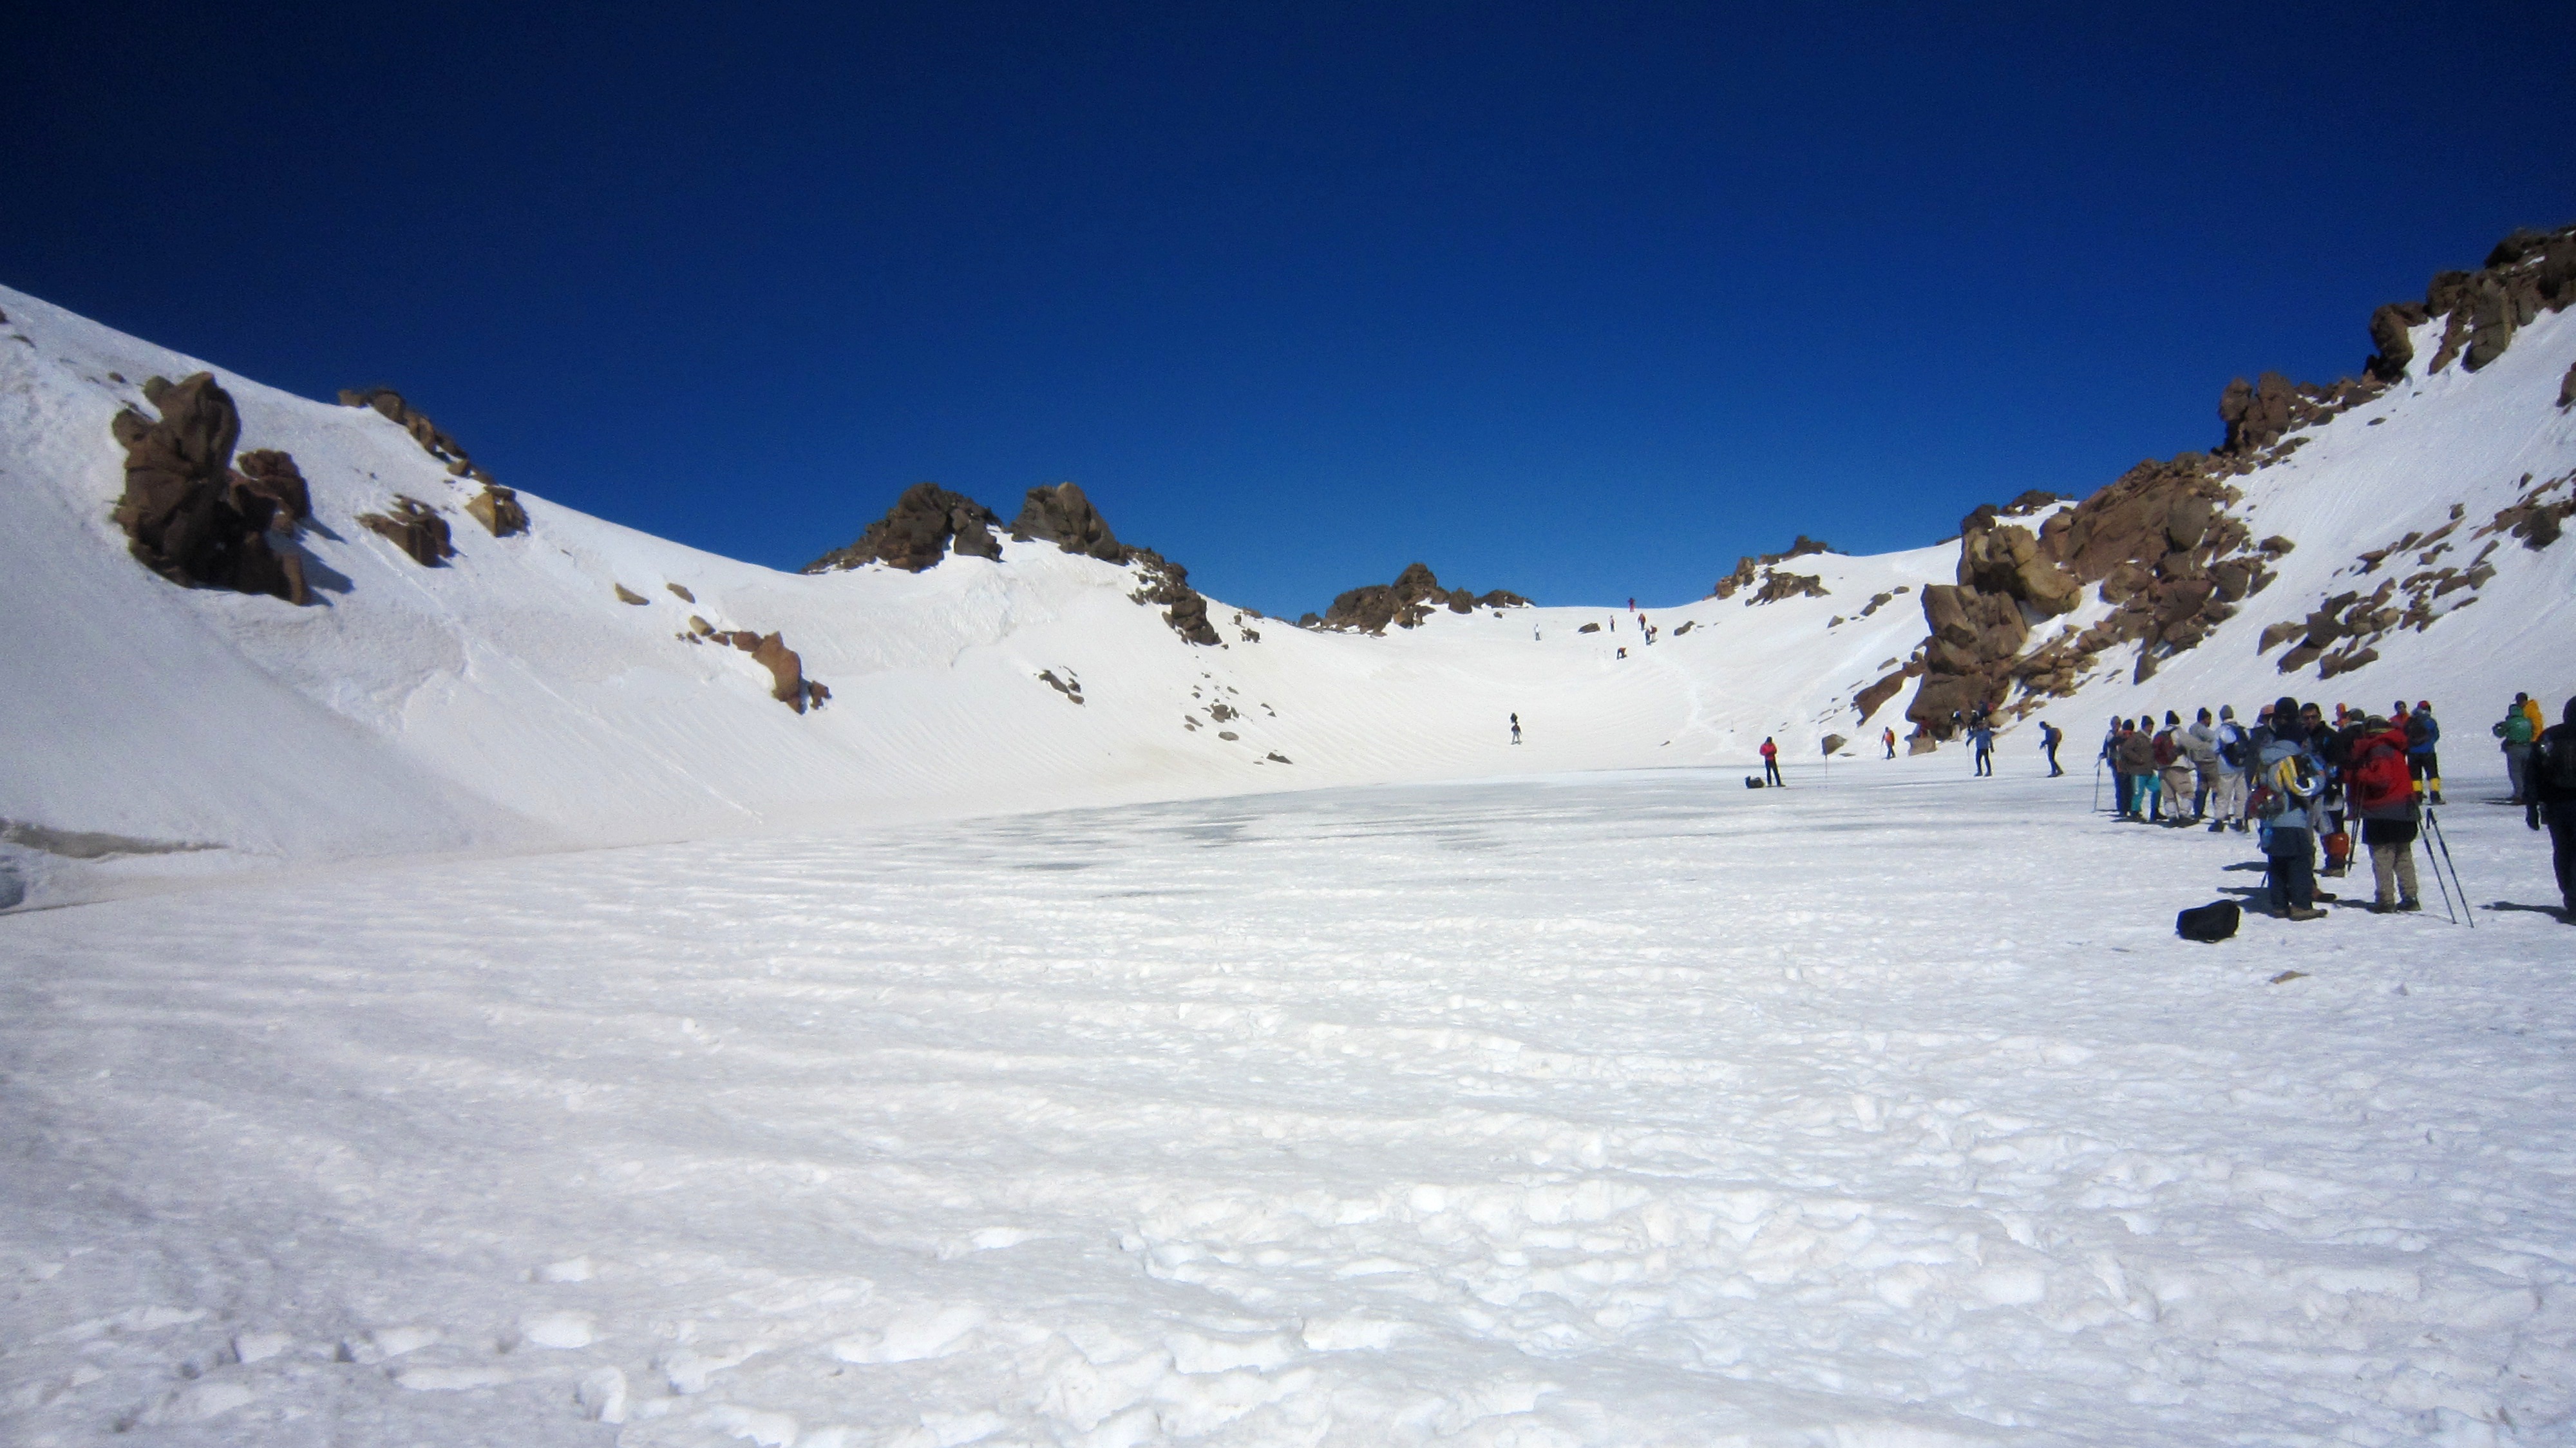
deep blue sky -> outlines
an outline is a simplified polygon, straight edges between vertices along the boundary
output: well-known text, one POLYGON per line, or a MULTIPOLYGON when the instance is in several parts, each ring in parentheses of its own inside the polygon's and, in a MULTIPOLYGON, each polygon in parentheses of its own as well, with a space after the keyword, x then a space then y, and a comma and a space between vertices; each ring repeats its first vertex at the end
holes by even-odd
POLYGON ((1078 479, 1124 539, 1161 548, 1218 598, 1291 615, 1422 558, 1450 582, 1568 603, 1696 598, 1734 561, 1808 531, 1852 552, 1932 542, 1973 505, 2034 487, 2089 492, 2138 459, 2213 444, 2222 384, 2266 368, 2325 379, 2357 368, 2369 309, 2482 257, 2508 228, 2576 220, 2576 45, 2563 7, 2036 7, 1202 4, 488 8, 59 5, 0 22, 0 281, 297 392, 397 385, 508 482, 666 537, 788 568, 849 539, 910 481, 936 479, 1011 515, 1029 485, 1078 479))

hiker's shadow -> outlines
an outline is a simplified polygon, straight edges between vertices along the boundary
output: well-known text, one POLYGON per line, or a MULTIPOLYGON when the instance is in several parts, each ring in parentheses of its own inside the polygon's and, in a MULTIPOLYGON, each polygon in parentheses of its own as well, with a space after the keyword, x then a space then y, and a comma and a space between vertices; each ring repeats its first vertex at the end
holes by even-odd
POLYGON ((2268 871, 2268 865, 2261 861, 2243 861, 2222 866, 2222 872, 2245 872, 2264 873, 2268 871))
POLYGON ((2568 919, 2568 913, 2560 908, 2551 906, 2526 904, 2500 900, 2483 907, 2492 912, 2519 912, 2538 913, 2564 921, 2568 919))

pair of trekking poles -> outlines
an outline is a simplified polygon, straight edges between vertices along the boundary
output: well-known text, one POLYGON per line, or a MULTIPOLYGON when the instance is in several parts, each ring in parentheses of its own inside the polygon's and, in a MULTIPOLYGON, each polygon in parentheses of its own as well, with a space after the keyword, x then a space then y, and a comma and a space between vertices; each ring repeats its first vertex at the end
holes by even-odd
POLYGON ((2439 850, 2440 859, 2434 863, 2433 871, 2438 889, 2442 890, 2446 910, 2456 925, 2464 913, 2467 917, 2470 928, 2475 929, 2474 910, 2461 883, 2445 837, 2432 807, 2428 804, 2424 809, 2424 822, 2439 850), (2449 884, 2444 885, 2443 866, 2448 866, 2450 871, 2449 884), (2452 912, 2452 893, 2457 892, 2458 911, 2452 912))

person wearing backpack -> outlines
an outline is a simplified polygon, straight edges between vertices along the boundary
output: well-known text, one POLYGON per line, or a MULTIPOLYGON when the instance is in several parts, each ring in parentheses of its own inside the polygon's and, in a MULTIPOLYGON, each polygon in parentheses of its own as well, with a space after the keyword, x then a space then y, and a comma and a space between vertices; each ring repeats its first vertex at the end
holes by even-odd
POLYGON ((2419 701, 2403 725, 2407 737, 2410 769, 2431 804, 2443 804, 2437 748, 2440 735, 2438 722, 2434 719, 2429 701, 2419 701))
POLYGON ((2528 779, 2533 743, 2537 736, 2527 694, 2519 691, 2503 719, 2491 728, 2505 757, 2514 805, 2526 805, 2531 801, 2528 779))
POLYGON ((2049 766, 2049 777, 2058 777, 2064 774, 2057 757, 2057 751, 2064 738, 2062 731, 2057 729, 2048 721, 2044 719, 2040 723, 2040 736, 2043 752, 2049 766))
POLYGON ((2364 721, 2350 756, 2348 795, 2362 822, 2362 841, 2369 852, 2374 884, 2373 913, 2420 911, 2419 888, 2413 849, 2420 830, 2420 810, 2414 794, 2405 733, 2383 718, 2374 716, 2364 721))
POLYGON ((2554 873, 2562 899, 2562 923, 2576 925, 2576 697, 2568 699, 2561 723, 2545 731, 2535 743, 2529 778, 2533 798, 2526 808, 2526 824, 2537 831, 2545 821, 2552 840, 2554 873))
POLYGON ((2190 787, 2192 775, 2182 747, 2179 716, 2168 710, 2164 728, 2155 736, 2154 747, 2159 776, 2158 794, 2163 804, 2164 823, 2179 826, 2186 821, 2184 796, 2190 787))
POLYGON ((2123 817, 2134 822, 2145 822, 2153 805, 2150 785, 2156 774, 2153 741, 2147 731, 2124 720, 2116 745, 2114 763, 2123 784, 2123 817))
POLYGON ((2256 758, 2267 865, 2267 891, 2275 913, 2293 922, 2320 919, 2327 913, 2315 907, 2314 847, 2322 822, 2318 812, 2322 789, 2315 759, 2309 754, 2297 701, 2285 696, 2273 707, 2267 735, 2256 758))
POLYGON ((2243 729, 2235 721, 2232 705, 2221 705, 2214 736, 2217 770, 2210 806, 2209 831, 2215 833, 2232 826, 2239 833, 2246 832, 2247 769, 2252 761, 2251 745, 2243 729))

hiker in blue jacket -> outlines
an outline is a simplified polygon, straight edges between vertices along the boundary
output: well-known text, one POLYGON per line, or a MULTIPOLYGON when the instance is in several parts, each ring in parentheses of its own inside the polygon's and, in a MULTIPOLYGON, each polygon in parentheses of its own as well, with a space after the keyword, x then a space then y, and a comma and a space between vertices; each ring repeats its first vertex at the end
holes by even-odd
POLYGON ((2438 752, 2440 730, 2429 701, 2419 701, 2402 726, 2405 730, 2410 773, 2418 782, 2416 791, 2434 805, 2443 803, 2438 752))

